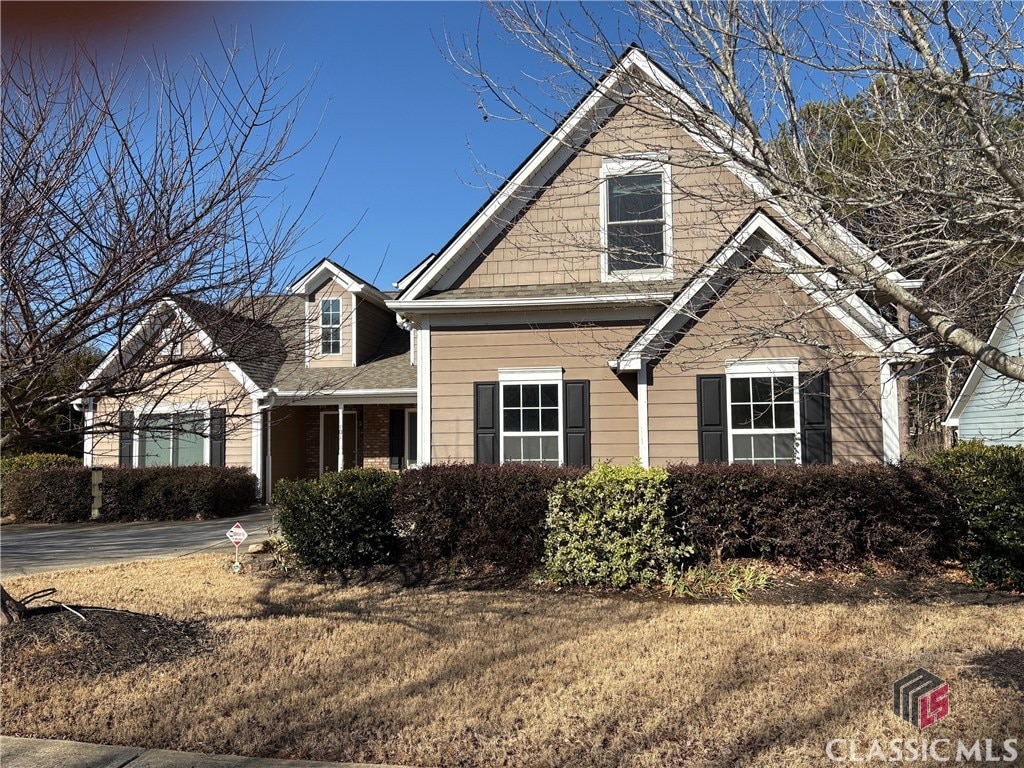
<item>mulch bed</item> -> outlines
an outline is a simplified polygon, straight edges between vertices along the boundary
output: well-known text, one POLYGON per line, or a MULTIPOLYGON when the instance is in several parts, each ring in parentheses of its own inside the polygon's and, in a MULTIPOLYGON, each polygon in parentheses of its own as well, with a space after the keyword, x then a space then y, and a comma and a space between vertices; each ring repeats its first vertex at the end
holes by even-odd
POLYGON ((214 637, 203 621, 176 620, 160 616, 88 606, 53 606, 30 608, 24 621, 2 627, 0 635, 3 651, 5 677, 55 677, 106 674, 122 672, 143 664, 162 663, 205 652, 213 646, 214 637))

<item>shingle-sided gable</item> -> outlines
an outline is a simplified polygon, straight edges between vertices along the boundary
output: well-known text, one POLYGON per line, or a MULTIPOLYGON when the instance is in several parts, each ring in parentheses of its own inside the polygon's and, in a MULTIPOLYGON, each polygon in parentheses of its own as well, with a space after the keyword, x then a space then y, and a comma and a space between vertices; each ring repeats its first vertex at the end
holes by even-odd
MULTIPOLYGON (((727 130, 688 131, 676 108, 683 104, 688 115, 703 114, 702 120, 713 126, 721 125, 714 116, 704 114, 692 99, 642 52, 631 48, 474 217, 441 250, 400 282, 403 304, 432 292, 437 298, 449 289, 499 287, 514 295, 516 286, 572 282, 597 283, 618 277, 635 278, 636 274, 613 275, 609 266, 610 208, 606 186, 602 181, 608 162, 642 160, 663 165, 664 188, 672 187, 664 202, 673 210, 660 212, 672 234, 665 238, 664 270, 655 277, 688 278, 758 202, 773 206, 765 186, 738 167, 721 147, 734 143, 727 130), (651 89, 668 102, 656 102, 651 89), (642 83, 654 83, 654 89, 643 88, 642 83)), ((896 280, 904 279, 836 223, 823 219, 831 248, 845 248, 896 280)), ((775 212, 803 235, 814 217, 793 217, 780 208, 775 212)))

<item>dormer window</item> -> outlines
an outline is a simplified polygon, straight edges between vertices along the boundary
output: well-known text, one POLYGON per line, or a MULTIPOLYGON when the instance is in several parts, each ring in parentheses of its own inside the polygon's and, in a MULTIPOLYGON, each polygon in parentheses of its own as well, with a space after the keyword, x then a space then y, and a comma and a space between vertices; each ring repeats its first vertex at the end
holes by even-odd
POLYGON ((321 353, 325 355, 341 354, 341 299, 337 298, 321 299, 321 315, 320 319, 321 329, 321 353))
POLYGON ((671 203, 669 166, 659 159, 643 158, 606 159, 602 166, 601 205, 602 231, 602 272, 605 279, 655 279, 671 277, 671 203))

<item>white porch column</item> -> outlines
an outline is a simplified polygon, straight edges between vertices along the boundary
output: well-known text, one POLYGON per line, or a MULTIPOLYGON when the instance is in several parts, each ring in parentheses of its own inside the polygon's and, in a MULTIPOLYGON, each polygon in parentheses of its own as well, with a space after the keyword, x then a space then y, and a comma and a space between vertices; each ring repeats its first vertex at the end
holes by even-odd
POLYGON ((83 464, 87 467, 92 467, 94 462, 94 436, 93 429, 94 425, 96 401, 92 398, 87 398, 82 402, 83 424, 83 464))
POLYGON ((899 413, 899 400, 897 383, 892 360, 882 359, 880 367, 883 458, 885 462, 898 462, 901 456, 899 413))
POLYGON ((637 374, 638 378, 637 392, 638 396, 638 455, 642 467, 650 468, 649 424, 648 407, 648 361, 642 360, 637 374))
POLYGON ((431 442, 432 421, 431 398, 431 335, 429 319, 424 319, 417 335, 417 403, 418 425, 418 448, 417 457, 420 465, 426 465, 432 463, 431 442))
MULTIPOLYGON (((259 489, 257 494, 261 497, 265 496, 266 492, 264 481, 264 467, 262 447, 263 425, 262 411, 258 397, 254 395, 251 399, 251 455, 250 460, 252 473, 257 477, 259 489)), ((225 429, 225 442, 231 430, 225 429)))

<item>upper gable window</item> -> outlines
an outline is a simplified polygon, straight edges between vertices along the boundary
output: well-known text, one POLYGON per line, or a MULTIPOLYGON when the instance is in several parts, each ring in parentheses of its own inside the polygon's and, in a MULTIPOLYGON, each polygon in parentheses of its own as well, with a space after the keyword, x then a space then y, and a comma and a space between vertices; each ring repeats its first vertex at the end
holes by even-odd
POLYGON ((341 298, 336 298, 321 299, 321 315, 320 319, 321 331, 321 354, 341 354, 341 298))
POLYGON ((671 277, 671 203, 669 166, 660 159, 642 158, 606 159, 602 165, 601 204, 602 238, 602 275, 604 279, 655 279, 671 277))

